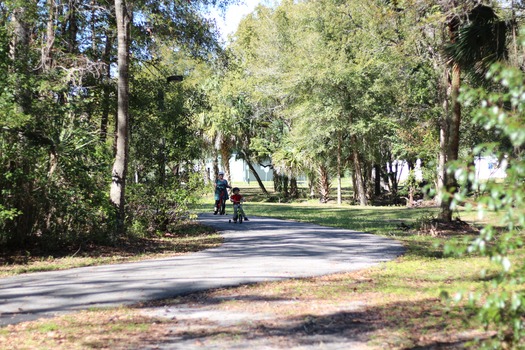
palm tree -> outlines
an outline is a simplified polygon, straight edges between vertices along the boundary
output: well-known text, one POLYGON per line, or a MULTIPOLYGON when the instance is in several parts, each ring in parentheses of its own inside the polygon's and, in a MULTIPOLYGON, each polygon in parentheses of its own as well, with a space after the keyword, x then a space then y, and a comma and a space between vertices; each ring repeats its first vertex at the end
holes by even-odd
MULTIPOLYGON (((450 75, 449 83, 451 106, 451 114, 447 115, 441 126, 441 144, 440 157, 445 164, 458 159, 461 115, 461 106, 458 100, 461 81, 461 72, 465 71, 474 83, 481 81, 491 64, 506 57, 507 52, 505 42, 507 27, 505 23, 499 19, 493 8, 477 4, 464 16, 450 16, 446 24, 448 29, 449 37, 449 43, 445 49, 450 75)), ((443 199, 441 203, 440 219, 446 222, 452 221, 452 211, 450 207, 452 200, 452 195, 457 189, 457 182, 452 174, 447 174, 446 164, 442 169, 443 191, 448 194, 443 199)), ((452 1, 450 9, 457 7, 456 1, 452 1)))

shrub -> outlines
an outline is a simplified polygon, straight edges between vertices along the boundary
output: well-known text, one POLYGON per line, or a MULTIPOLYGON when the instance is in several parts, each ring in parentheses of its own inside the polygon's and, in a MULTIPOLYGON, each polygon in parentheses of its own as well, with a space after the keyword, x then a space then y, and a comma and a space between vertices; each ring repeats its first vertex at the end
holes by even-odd
POLYGON ((453 205, 460 203, 472 188, 480 189, 480 196, 477 202, 477 210, 480 216, 484 216, 489 210, 499 212, 501 228, 497 231, 491 224, 484 227, 479 236, 470 244, 468 251, 479 253, 491 259, 498 267, 498 273, 491 278, 484 292, 469 295, 469 303, 479 307, 478 316, 486 327, 494 327, 497 331, 497 335, 483 343, 484 348, 522 348, 525 334, 524 313, 525 315, 525 292, 519 286, 525 282, 525 264, 523 259, 512 259, 511 254, 524 246, 523 237, 523 227, 525 227, 525 158, 523 148, 525 144, 525 74, 518 69, 495 65, 490 72, 490 76, 500 89, 495 92, 487 92, 483 89, 469 90, 464 93, 463 100, 466 105, 481 101, 480 106, 475 113, 474 122, 482 124, 487 130, 492 130, 495 136, 510 143, 511 147, 507 148, 502 146, 505 142, 500 142, 480 145, 473 153, 478 154, 485 153, 507 162, 506 177, 502 182, 492 181, 480 182, 468 166, 456 165, 454 171, 462 189, 455 197, 453 205))

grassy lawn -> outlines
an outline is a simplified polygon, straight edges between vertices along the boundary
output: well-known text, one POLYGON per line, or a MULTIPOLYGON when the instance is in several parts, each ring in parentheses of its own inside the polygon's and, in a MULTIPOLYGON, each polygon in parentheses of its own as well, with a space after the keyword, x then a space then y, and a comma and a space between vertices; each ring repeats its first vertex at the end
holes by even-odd
MULTIPOLYGON (((398 239, 406 246, 407 254, 395 260, 363 271, 314 278, 298 279, 221 289, 133 307, 105 310, 90 310, 56 318, 25 323, 0 329, 0 348, 13 349, 88 349, 139 348, 141 344, 154 344, 161 339, 190 339, 195 342, 226 349, 258 341, 275 348, 298 346, 309 337, 340 337, 344 339, 359 339, 367 348, 388 349, 446 349, 465 348, 465 342, 488 336, 476 321, 475 312, 463 302, 456 304, 440 298, 444 291, 454 296, 457 291, 474 292, 490 288, 481 276, 482 269, 490 274, 493 268, 486 258, 474 256, 460 257, 448 257, 443 255, 443 246, 451 241, 468 239, 472 233, 455 232, 434 236, 418 234, 417 230, 405 230, 406 226, 416 228, 418 222, 437 213, 436 208, 372 207, 361 207, 346 205, 321 205, 308 201, 296 204, 281 204, 249 201, 244 205, 247 216, 269 216, 373 233, 398 239), (246 311, 252 315, 270 315, 249 321, 244 320, 228 326, 204 318, 190 321, 144 316, 142 309, 154 305, 169 308, 191 307, 204 310, 229 313, 246 311)), ((473 213, 460 212, 462 220, 479 225, 473 213)), ((209 198, 196 210, 211 211, 212 202, 209 198)), ((243 192, 253 199, 257 190, 243 187, 243 192)), ((514 258, 522 258, 523 252, 515 252, 514 258)))

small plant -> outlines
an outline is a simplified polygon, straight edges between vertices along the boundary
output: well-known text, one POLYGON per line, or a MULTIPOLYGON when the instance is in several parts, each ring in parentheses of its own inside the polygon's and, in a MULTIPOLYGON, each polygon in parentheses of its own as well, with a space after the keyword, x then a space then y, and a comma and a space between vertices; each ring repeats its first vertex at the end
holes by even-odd
POLYGON ((437 236, 438 224, 438 220, 436 216, 428 213, 416 219, 415 223, 414 224, 414 229, 419 233, 424 234, 428 234, 432 236, 437 236))
POLYGON ((160 186, 147 184, 134 184, 131 189, 128 201, 129 210, 131 214, 131 219, 130 230, 132 235, 139 237, 162 235, 173 230, 180 222, 194 218, 189 208, 198 201, 203 190, 198 190, 203 187, 200 178, 197 173, 190 177, 188 182, 184 183, 171 183, 164 186, 160 186))

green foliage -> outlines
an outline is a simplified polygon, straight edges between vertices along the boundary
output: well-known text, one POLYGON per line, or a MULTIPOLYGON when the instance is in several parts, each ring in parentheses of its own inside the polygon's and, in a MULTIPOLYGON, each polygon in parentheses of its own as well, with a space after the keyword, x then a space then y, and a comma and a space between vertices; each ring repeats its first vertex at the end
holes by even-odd
MULTIPOLYGON (((0 70, 8 73, 0 75, 0 245, 29 249, 36 246, 52 249, 87 241, 114 241, 115 218, 108 197, 114 138, 108 137, 116 127, 113 118, 117 104, 113 70, 108 68, 116 61, 116 31, 111 6, 101 2, 78 2, 74 12, 70 5, 56 6, 55 2, 25 3, 21 1, 7 1, 0 5, 2 18, 0 22, 0 70), (13 48, 13 27, 9 17, 22 5, 24 9, 19 17, 20 33, 26 28, 28 33, 13 48), (55 15, 54 21, 63 25, 47 26, 51 14, 55 15)), ((131 49, 132 53, 131 118, 129 174, 141 184, 153 198, 136 196, 134 205, 154 203, 184 203, 193 198, 189 192, 178 189, 168 195, 161 191, 176 179, 180 182, 193 167, 192 161, 201 158, 202 143, 185 99, 194 92, 191 87, 167 82, 167 77, 189 73, 196 64, 190 57, 197 56, 215 59, 220 52, 213 23, 200 14, 201 5, 222 6, 230 1, 204 1, 177 3, 139 2, 133 6, 135 20, 132 24, 131 49)), ((185 215, 177 211, 177 217, 185 215)))
POLYGON ((201 176, 197 173, 192 173, 187 176, 188 181, 183 183, 178 178, 172 178, 169 184, 162 186, 151 186, 146 183, 130 185, 128 191, 128 198, 127 202, 129 215, 131 220, 130 229, 130 234, 140 237, 159 235, 167 233, 173 232, 177 225, 186 220, 193 219, 190 209, 200 198, 203 194, 204 187, 201 176))
POLYGON ((477 200, 477 211, 481 217, 492 211, 497 212, 501 222, 496 226, 487 225, 469 247, 469 252, 477 252, 487 257, 499 267, 497 275, 490 277, 491 282, 483 293, 471 296, 469 300, 473 305, 480 306, 478 316, 486 327, 496 327, 497 336, 484 342, 485 348, 522 348, 525 335, 525 325, 522 320, 525 309, 525 293, 519 286, 525 282, 525 264, 523 259, 509 259, 511 253, 524 246, 523 236, 525 224, 525 159, 524 155, 525 137, 525 75, 521 70, 500 65, 494 65, 490 71, 489 76, 493 82, 499 85, 499 90, 490 93, 482 89, 468 90, 464 93, 463 102, 468 105, 481 99, 481 104, 475 113, 474 122, 481 124, 486 129, 509 140, 513 147, 509 149, 500 147, 496 143, 479 145, 474 151, 474 155, 483 154, 494 156, 502 163, 506 163, 506 178, 501 182, 492 180, 480 181, 469 166, 456 166, 455 174, 463 188, 456 196, 456 204, 464 200, 472 189, 479 189, 481 195, 477 200))
MULTIPOLYGON (((259 7, 241 22, 231 49, 236 61, 236 79, 225 81, 235 86, 238 92, 242 92, 253 119, 257 120, 255 132, 250 133, 248 149, 255 154, 271 156, 274 168, 278 173, 288 176, 300 173, 316 174, 320 167, 327 167, 332 178, 337 172, 338 165, 344 169, 360 167, 364 176, 369 177, 369 169, 376 165, 382 166, 396 159, 407 159, 414 161, 420 156, 430 168, 429 160, 434 159, 437 148, 437 134, 432 120, 436 120, 442 109, 435 96, 440 74, 417 48, 421 43, 421 38, 414 34, 414 24, 411 9, 398 13, 388 4, 377 2, 362 4, 324 0, 316 2, 284 2, 275 7, 259 7), (342 157, 341 165, 335 161, 337 153, 342 157), (354 151, 360 161, 351 162, 354 151)), ((373 182, 366 177, 362 182, 369 188, 373 182)))
MULTIPOLYGON (((20 212, 20 211, 14 208, 8 209, 4 207, 4 206, 0 204, 0 226, 4 226, 6 221, 12 220, 21 213, 20 212)), ((0 236, 0 241, 3 240, 0 236)))
MULTIPOLYGON (((109 206, 107 198, 105 176, 109 159, 109 150, 98 143, 98 134, 87 121, 75 118, 60 118, 56 117, 53 121, 44 125, 37 131, 26 125, 22 131, 7 129, 3 132, 0 144, 0 165, 3 175, 0 179, 2 190, 2 198, 0 202, 4 213, 17 214, 3 217, 0 221, 0 245, 30 246, 37 245, 52 250, 81 241, 101 240, 108 233, 109 206)), ((50 108, 49 113, 54 113, 50 108)))

